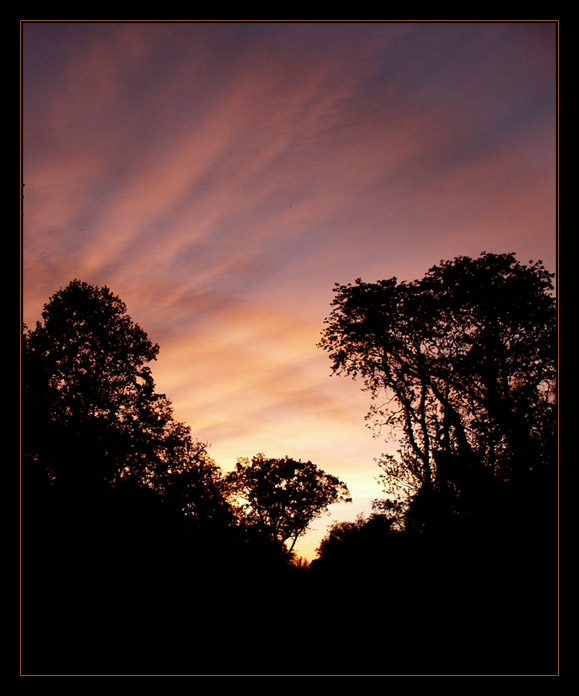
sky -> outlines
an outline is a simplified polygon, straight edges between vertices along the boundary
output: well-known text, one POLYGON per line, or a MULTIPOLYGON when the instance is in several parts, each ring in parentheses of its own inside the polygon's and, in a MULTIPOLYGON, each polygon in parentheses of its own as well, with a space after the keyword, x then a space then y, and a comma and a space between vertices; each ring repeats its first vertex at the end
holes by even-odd
POLYGON ((187 424, 225 472, 240 458, 258 454, 308 460, 347 483, 354 502, 333 506, 297 545, 296 552, 311 561, 330 523, 370 514, 372 499, 381 497, 376 459, 391 446, 365 424, 371 398, 356 381, 332 375, 329 356, 317 346, 332 304, 334 284, 395 278, 412 281, 445 258, 514 251, 521 262, 540 259, 554 273, 557 260, 557 22, 258 22, 22 22, 22 315, 32 328, 52 295, 75 278, 110 289, 126 303, 128 314, 161 349, 152 367, 157 390, 172 401, 176 419, 187 424))

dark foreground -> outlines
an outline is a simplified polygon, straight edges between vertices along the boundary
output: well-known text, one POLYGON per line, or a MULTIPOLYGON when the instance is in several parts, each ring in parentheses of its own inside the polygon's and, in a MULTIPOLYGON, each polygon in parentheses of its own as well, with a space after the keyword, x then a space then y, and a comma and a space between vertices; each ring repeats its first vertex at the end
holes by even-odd
POLYGON ((48 509, 41 512, 43 523, 23 532, 21 675, 554 675, 558 673, 557 565, 553 529, 539 523, 533 534, 522 535, 514 529, 492 538, 471 533, 385 546, 301 569, 236 553, 188 547, 182 539, 168 537, 157 525, 144 530, 145 520, 132 519, 140 533, 120 533, 113 510, 77 510, 74 523, 48 509))

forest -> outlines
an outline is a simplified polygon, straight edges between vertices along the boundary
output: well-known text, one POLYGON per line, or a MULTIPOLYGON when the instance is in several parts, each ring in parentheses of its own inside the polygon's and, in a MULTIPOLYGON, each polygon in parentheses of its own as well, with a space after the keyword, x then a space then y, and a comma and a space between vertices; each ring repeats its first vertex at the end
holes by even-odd
POLYGON ((157 391, 151 366, 159 350, 112 290, 75 279, 48 299, 37 326, 23 327, 21 359, 20 544, 20 662, 22 675, 145 676, 398 676, 557 675, 559 667, 558 564, 559 487, 557 393, 557 305, 552 276, 539 261, 522 264, 514 254, 482 253, 478 258, 460 257, 439 263, 415 282, 388 280, 337 285, 317 348, 327 353, 335 377, 355 380, 369 393, 368 421, 374 428, 396 433, 398 453, 384 456, 376 466, 384 492, 369 516, 332 525, 310 564, 295 556, 295 543, 330 505, 350 499, 347 484, 309 461, 258 453, 225 472, 187 425, 177 420, 169 397, 157 391))

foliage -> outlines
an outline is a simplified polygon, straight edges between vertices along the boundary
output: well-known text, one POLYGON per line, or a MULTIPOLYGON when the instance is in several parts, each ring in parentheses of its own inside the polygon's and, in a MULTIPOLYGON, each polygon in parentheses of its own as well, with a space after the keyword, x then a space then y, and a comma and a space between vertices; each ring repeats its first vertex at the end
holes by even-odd
POLYGON ((29 486, 51 484, 87 495, 91 491, 116 487, 149 489, 179 506, 184 513, 202 518, 211 517, 223 502, 218 489, 219 471, 208 456, 204 444, 192 440, 189 427, 175 420, 172 406, 166 396, 157 393, 149 364, 156 358, 159 349, 127 314, 125 304, 106 287, 98 288, 75 279, 51 298, 34 330, 24 330, 22 359, 23 391, 22 421, 23 427, 23 474, 29 486))
POLYGON ((498 481, 511 483, 523 481, 531 472, 543 473, 553 468, 555 451, 556 310, 551 277, 540 262, 521 265, 512 254, 482 254, 477 260, 462 256, 431 268, 422 280, 399 283, 396 278, 367 284, 358 278, 354 284, 335 287, 336 294, 320 345, 329 352, 334 372, 362 379, 374 402, 368 417, 378 426, 390 428, 399 439, 398 457, 385 456, 381 464, 386 492, 393 496, 433 492, 455 499, 498 481))
POLYGON ((257 454, 251 459, 238 459, 235 469, 226 476, 232 498, 237 501, 238 510, 245 523, 258 529, 261 534, 272 541, 283 543, 291 540, 290 553, 298 538, 305 532, 312 521, 326 511, 329 505, 339 502, 350 502, 347 486, 335 476, 325 473, 310 462, 303 462, 286 457, 279 459, 267 458, 262 454, 257 454))
POLYGON ((330 673, 369 674, 378 669, 423 670, 427 673, 474 673, 481 665, 498 674, 558 664, 552 641, 556 631, 556 562, 547 489, 527 502, 524 517, 510 496, 493 496, 482 525, 449 526, 447 521, 469 510, 494 481, 513 483, 525 498, 524 472, 542 473, 552 467, 554 432, 554 308, 549 277, 540 264, 522 268, 511 256, 483 255, 478 261, 460 258, 432 269, 422 281, 398 284, 396 280, 340 287, 322 344, 331 352, 335 371, 362 376, 374 399, 370 418, 400 432, 400 456, 382 459, 383 482, 391 497, 375 503, 381 514, 333 525, 310 566, 291 555, 297 539, 333 503, 350 500, 346 485, 308 462, 258 456, 241 460, 227 476, 175 416, 169 399, 157 392, 149 366, 159 349, 127 315, 125 305, 108 290, 76 281, 52 296, 34 330, 24 329, 22 357, 22 440, 21 613, 23 670, 28 674, 174 673, 194 669, 248 673, 330 673), (322 652, 317 631, 303 629, 314 623, 354 637, 384 627, 384 640, 334 641, 322 652), (424 534, 425 520, 435 521, 442 534, 424 534))
POLYGON ((360 515, 353 521, 334 522, 330 528, 317 549, 318 559, 325 562, 337 560, 341 563, 358 564, 379 555, 385 538, 392 535, 392 521, 385 515, 372 514, 368 519, 360 515))

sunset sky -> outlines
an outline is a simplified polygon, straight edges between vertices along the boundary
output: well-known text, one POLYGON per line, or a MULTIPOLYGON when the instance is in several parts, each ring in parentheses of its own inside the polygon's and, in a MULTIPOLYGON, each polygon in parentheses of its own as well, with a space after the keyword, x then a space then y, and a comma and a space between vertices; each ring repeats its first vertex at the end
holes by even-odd
POLYGON ((22 26, 23 320, 33 327, 50 295, 76 278, 98 286, 106 285, 126 303, 129 314, 161 348, 152 370, 158 390, 173 402, 176 418, 190 425, 194 437, 209 443, 209 453, 225 471, 239 458, 258 454, 309 460, 348 483, 354 504, 333 507, 296 549, 310 560, 329 523, 369 512, 372 499, 380 496, 375 458, 389 447, 364 424, 371 400, 358 383, 330 375, 330 360, 317 345, 332 300, 334 284, 390 278, 413 281, 442 259, 515 251, 522 262, 542 259, 549 270, 556 271, 557 24, 553 22, 473 23, 321 22, 82 22, 24 22, 22 26))

